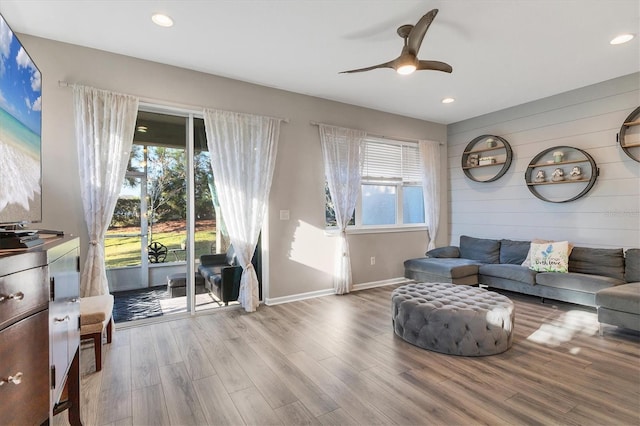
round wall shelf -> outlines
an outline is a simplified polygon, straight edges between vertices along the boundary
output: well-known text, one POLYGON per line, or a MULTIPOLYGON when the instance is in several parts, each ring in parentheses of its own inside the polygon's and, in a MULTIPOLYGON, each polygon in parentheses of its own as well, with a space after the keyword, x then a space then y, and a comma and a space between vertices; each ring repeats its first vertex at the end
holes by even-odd
POLYGON ((545 150, 536 155, 529 164, 525 172, 525 181, 530 192, 538 198, 544 201, 556 203, 562 203, 577 200, 586 194, 594 185, 599 174, 599 170, 593 158, 586 152, 578 148, 567 146, 556 146, 545 150))
POLYGON ((618 136, 618 143, 627 156, 640 163, 640 127, 634 127, 636 126, 640 126, 640 107, 638 107, 628 116, 621 126, 618 136))
POLYGON ((498 136, 490 135, 482 135, 472 140, 466 147, 462 155, 461 164, 463 171, 468 178, 477 182, 491 182, 496 180, 503 176, 511 165, 513 153, 509 144, 505 139, 498 136))

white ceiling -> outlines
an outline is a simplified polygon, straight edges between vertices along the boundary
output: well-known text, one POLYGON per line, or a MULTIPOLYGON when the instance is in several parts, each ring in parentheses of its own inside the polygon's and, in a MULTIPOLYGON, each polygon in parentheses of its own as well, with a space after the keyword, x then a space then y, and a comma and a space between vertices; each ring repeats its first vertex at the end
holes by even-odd
POLYGON ((610 46, 609 39, 622 32, 640 33, 640 0, 370 0, 227 0, 137 1, 91 0, 0 0, 0 11, 14 31, 173 65, 249 82, 403 115, 447 124, 635 72, 640 71, 639 37, 624 45, 610 46), (395 30, 402 24, 415 24, 421 16, 432 8, 439 8, 439 13, 426 35, 418 58, 443 61, 453 65, 453 74, 430 71, 417 72, 409 76, 399 76, 390 68, 355 74, 337 74, 341 71, 385 62, 398 56, 403 45, 395 30), (168 29, 155 26, 150 19, 152 12, 164 12, 174 18, 175 25, 168 29), (444 106, 440 99, 453 96, 457 101, 444 106))

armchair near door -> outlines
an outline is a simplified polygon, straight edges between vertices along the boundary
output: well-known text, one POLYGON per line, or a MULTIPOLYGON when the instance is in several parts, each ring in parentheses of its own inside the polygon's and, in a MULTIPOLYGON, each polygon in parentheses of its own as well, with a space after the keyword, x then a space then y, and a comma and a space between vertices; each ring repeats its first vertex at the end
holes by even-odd
POLYGON ((200 264, 198 267, 199 272, 205 280, 205 287, 219 298, 226 305, 231 301, 237 300, 239 295, 240 280, 242 273, 242 267, 237 265, 237 261, 232 247, 230 247, 226 254, 209 254, 200 256, 200 264))

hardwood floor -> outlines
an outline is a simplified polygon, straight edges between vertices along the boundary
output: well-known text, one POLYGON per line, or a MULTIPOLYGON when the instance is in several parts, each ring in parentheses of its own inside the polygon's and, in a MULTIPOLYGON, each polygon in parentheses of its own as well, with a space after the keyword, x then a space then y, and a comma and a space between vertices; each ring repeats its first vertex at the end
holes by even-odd
MULTIPOLYGON (((234 310, 115 331, 112 344, 106 346, 102 372, 94 373, 92 346, 83 346, 81 353, 82 384, 82 419, 85 425, 272 425, 483 424, 640 425, 640 334, 609 327, 601 338, 594 310, 561 303, 540 303, 540 299, 505 292, 517 304, 514 346, 503 354, 480 358, 448 356, 414 347, 393 334, 390 317, 390 294, 394 285, 337 296, 330 296, 269 307, 262 305, 255 314, 234 310)), ((55 417, 54 424, 66 424, 66 412, 55 417)))

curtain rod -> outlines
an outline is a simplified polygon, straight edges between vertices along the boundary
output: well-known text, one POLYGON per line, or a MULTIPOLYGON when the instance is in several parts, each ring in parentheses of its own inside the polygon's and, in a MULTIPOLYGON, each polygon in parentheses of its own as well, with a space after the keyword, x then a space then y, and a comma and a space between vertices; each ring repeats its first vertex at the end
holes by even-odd
MULTIPOLYGON (((380 135, 375 134, 367 132, 366 132, 368 136, 381 139, 385 139, 393 141, 410 142, 418 142, 421 140, 419 139, 409 138, 380 135)), ((321 123, 313 121, 312 122, 311 120, 310 125, 318 126, 322 124, 327 124, 325 123, 321 123)), ((441 146, 445 145, 441 142, 439 142, 439 145, 441 146)))
MULTIPOLYGON (((192 112, 201 114, 204 109, 216 109, 214 108, 203 107, 176 103, 175 102, 151 98, 142 97, 135 95, 130 95, 138 97, 140 103, 147 104, 150 106, 161 106, 171 108, 169 109, 181 110, 185 112, 192 112)), ((61 80, 58 80, 58 86, 66 88, 75 86, 76 84, 61 80)), ((265 117, 280 120, 286 123, 289 123, 289 119, 285 118, 269 116, 263 116, 265 117)), ((240 112, 240 114, 259 115, 259 114, 248 113, 240 112)))

